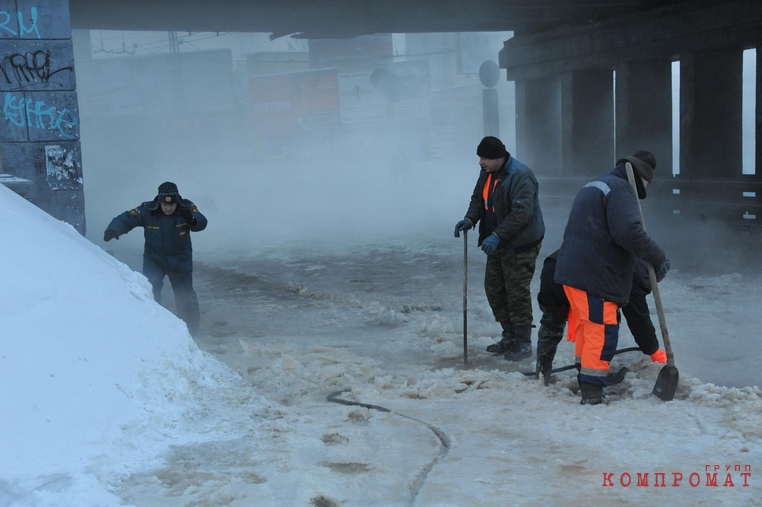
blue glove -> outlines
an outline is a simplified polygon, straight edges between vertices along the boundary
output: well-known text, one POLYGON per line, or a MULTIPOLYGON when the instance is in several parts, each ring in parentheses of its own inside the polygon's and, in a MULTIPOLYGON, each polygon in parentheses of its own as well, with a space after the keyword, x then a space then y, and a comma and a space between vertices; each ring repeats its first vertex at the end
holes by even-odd
POLYGON ((483 242, 481 246, 482 251, 489 255, 493 253, 498 247, 500 242, 500 238, 494 234, 493 234, 486 238, 483 242))
POLYGON ((657 283, 662 281, 671 267, 671 262, 667 257, 663 263, 655 269, 655 274, 657 283))
POLYGON ((460 232, 466 230, 473 228, 473 223, 469 219, 465 218, 457 223, 455 227, 454 236, 459 239, 460 235, 460 232))

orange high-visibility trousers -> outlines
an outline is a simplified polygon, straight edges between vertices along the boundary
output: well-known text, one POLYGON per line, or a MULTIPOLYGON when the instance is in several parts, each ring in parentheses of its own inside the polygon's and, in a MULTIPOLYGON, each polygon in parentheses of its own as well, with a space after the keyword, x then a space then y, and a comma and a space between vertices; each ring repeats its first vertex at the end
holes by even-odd
POLYGON ((569 336, 575 339, 575 362, 579 370, 579 380, 587 383, 599 385, 607 385, 606 376, 609 370, 609 364, 615 354, 618 341, 619 317, 617 304, 594 297, 583 291, 564 285, 563 287, 571 306, 569 316, 569 336))

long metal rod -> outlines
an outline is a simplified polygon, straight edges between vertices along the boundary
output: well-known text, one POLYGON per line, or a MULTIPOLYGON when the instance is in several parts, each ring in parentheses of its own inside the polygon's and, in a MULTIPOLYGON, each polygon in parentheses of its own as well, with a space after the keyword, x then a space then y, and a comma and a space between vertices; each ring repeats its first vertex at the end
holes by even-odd
MULTIPOLYGON (((674 366, 674 359, 670 341, 660 293, 653 266, 649 263, 646 263, 648 268, 649 277, 655 302, 662 336, 667 357, 667 366, 674 366)), ((626 169, 629 182, 634 191, 640 213, 641 223, 645 232, 646 228, 641 205, 637 190, 637 186, 634 177, 633 169, 630 163, 626 162, 626 169)))
POLYGON ((463 231, 464 241, 464 267, 463 290, 463 341, 464 365, 468 366, 468 357, 467 334, 467 293, 468 287, 467 254, 467 238, 468 230, 463 231))

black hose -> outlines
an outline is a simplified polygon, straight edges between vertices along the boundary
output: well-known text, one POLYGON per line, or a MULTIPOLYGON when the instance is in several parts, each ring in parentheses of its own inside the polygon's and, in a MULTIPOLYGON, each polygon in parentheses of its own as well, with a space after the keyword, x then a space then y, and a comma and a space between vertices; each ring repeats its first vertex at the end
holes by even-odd
MULTIPOLYGON (((451 443, 449 437, 440 429, 422 420, 396 412, 394 413, 403 418, 408 419, 423 425, 433 432, 440 442, 440 451, 437 457, 422 469, 410 485, 411 497, 407 505, 408 507, 412 507, 429 474, 433 467, 446 457, 451 447, 451 443)), ((350 391, 350 389, 344 389, 327 395, 327 401, 350 406, 358 406, 391 414, 392 410, 381 406, 345 400, 338 396, 350 391)))
MULTIPOLYGON (((632 347, 618 350, 613 354, 616 355, 621 354, 621 353, 637 351, 639 352, 641 351, 640 347, 632 347)), ((551 370, 551 373, 557 373, 565 371, 576 368, 576 365, 569 365, 562 367, 551 370)), ((533 376, 537 374, 536 370, 531 372, 520 372, 526 376, 533 376)))

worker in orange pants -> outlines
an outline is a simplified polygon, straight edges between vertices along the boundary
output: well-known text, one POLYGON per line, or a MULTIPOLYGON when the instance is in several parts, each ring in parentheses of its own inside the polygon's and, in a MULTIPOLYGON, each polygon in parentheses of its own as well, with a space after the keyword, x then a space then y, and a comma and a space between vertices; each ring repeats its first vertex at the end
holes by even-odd
MULTIPOLYGON (((575 343, 575 362, 578 368, 580 384, 583 389, 586 385, 597 386, 607 386, 606 377, 609 371, 609 365, 615 354, 617 349, 620 318, 619 309, 616 303, 590 296, 587 292, 564 285, 564 291, 570 303, 568 338, 575 343)), ((588 401, 593 405, 600 401, 596 395, 588 401)), ((601 388, 596 388, 592 391, 602 392, 601 388)), ((587 393, 583 393, 583 399, 588 399, 587 393)))
POLYGON ((638 201, 647 197, 646 189, 653 179, 657 161, 651 152, 642 149, 631 156, 618 160, 614 170, 587 183, 578 193, 573 203, 558 256, 553 281, 563 286, 571 307, 570 326, 577 342, 576 348, 582 404, 601 404, 610 361, 616 352, 619 323, 618 308, 627 306, 632 289, 635 259, 641 259, 659 271, 666 262, 665 253, 646 232, 643 226, 638 201), (629 184, 631 170, 634 187, 629 184))

